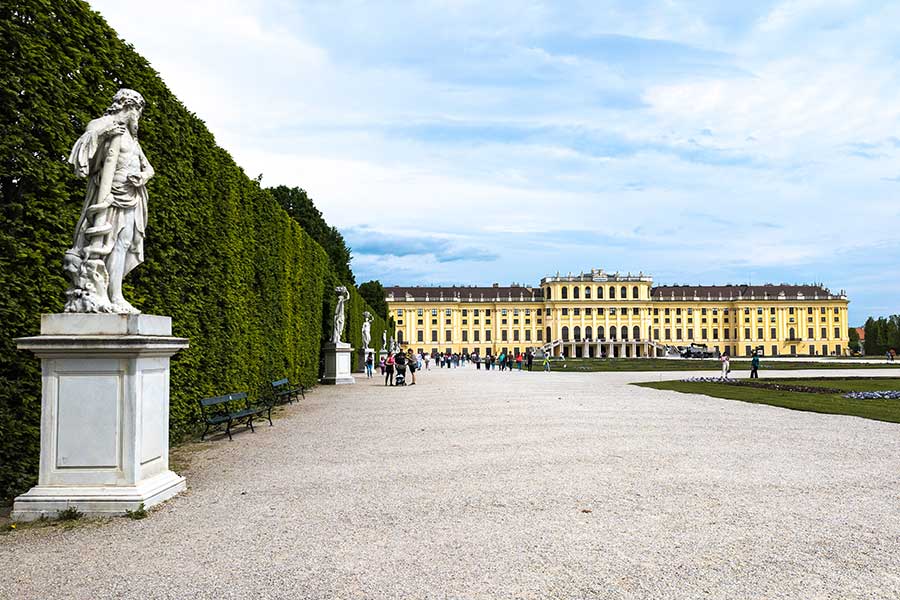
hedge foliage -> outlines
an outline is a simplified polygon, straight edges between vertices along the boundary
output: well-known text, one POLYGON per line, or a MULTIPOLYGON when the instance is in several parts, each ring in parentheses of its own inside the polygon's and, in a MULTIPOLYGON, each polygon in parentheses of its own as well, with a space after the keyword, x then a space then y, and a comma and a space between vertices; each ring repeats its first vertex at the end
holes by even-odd
MULTIPOLYGON (((320 374, 320 343, 330 335, 335 286, 342 278, 333 271, 328 254, 221 148, 203 122, 182 105, 148 64, 81 0, 12 0, 0 4, 0 220, 0 421, 0 501, 26 489, 35 482, 39 453, 40 363, 29 354, 17 350, 13 338, 38 333, 40 313, 61 312, 66 284, 61 268, 83 200, 85 182, 75 177, 65 161, 71 146, 90 119, 101 116, 118 87, 140 90, 147 102, 138 135, 157 176, 149 182, 150 218, 147 228, 144 262, 126 280, 126 297, 146 314, 172 315, 175 335, 190 338, 191 347, 173 358, 171 385, 171 433, 174 440, 196 428, 198 398, 238 390, 260 393, 272 379, 287 376, 310 387, 320 374)), ((363 310, 370 310, 353 288, 347 324, 351 342, 359 348, 363 310)), ((379 340, 386 322, 377 318, 372 327, 373 339, 379 340)))

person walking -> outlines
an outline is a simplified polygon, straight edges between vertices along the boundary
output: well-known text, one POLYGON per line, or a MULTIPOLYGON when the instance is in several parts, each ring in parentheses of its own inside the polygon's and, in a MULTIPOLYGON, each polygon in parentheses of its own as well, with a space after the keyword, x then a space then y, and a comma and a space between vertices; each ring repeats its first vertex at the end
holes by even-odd
POLYGON ((408 358, 407 363, 410 373, 411 377, 411 381, 410 385, 416 385, 416 378, 415 373, 418 367, 417 362, 413 354, 412 349, 408 349, 408 358))
POLYGON ((366 358, 365 363, 367 378, 373 378, 374 357, 372 353, 368 353, 366 358))
POLYGON ((383 377, 385 375, 386 365, 386 359, 387 358, 383 357, 380 360, 379 365, 380 369, 380 373, 383 377))
POLYGON ((385 363, 385 386, 394 386, 394 357, 393 353, 387 355, 388 356, 385 363))
POLYGON ((425 369, 426 371, 430 370, 430 353, 425 353, 423 356, 424 363, 425 365, 425 369))
POLYGON ((505 370, 506 362, 506 355, 505 351, 501 351, 501 352, 498 358, 499 366, 501 372, 505 370))
POLYGON ((750 378, 754 378, 759 379, 758 372, 760 362, 759 353, 754 351, 751 361, 751 369, 750 378))
POLYGON ((532 371, 534 356, 533 352, 529 349, 526 354, 526 362, 528 372, 532 371))
POLYGON ((516 356, 515 360, 517 369, 520 373, 522 370, 522 364, 524 359, 520 351, 516 356))
POLYGON ((549 355, 545 354, 542 362, 543 366, 543 370, 546 372, 550 372, 550 364, 549 355))
POLYGON ((726 353, 720 357, 721 365, 721 379, 728 379, 728 375, 730 372, 730 362, 729 355, 726 353))
POLYGON ((507 368, 511 373, 513 369, 513 364, 514 360, 513 355, 511 352, 507 354, 506 363, 507 368))

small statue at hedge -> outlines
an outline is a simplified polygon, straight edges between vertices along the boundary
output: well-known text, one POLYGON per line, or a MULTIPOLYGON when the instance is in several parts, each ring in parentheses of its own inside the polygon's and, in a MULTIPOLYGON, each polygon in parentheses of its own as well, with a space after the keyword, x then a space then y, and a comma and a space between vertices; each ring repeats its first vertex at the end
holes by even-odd
POLYGON ((371 342, 371 325, 373 318, 370 312, 364 311, 363 315, 364 319, 364 322, 362 326, 362 334, 363 348, 368 350, 371 342))
POLYGON ((382 333, 382 344, 381 351, 383 352, 387 352, 387 346, 388 342, 387 335, 387 330, 383 330, 382 333))
POLYGON ((337 294, 337 304, 335 309, 332 342, 336 344, 340 343, 345 324, 345 305, 350 296, 349 292, 345 286, 339 286, 334 289, 337 294))
POLYGON ((145 183, 154 176, 154 171, 143 152, 137 139, 138 123, 146 102, 137 91, 122 88, 115 94, 111 104, 103 116, 89 122, 84 133, 75 143, 68 160, 79 177, 87 178, 87 190, 81 215, 76 226, 73 246, 64 257, 64 270, 70 281, 65 308, 66 312, 140 313, 122 296, 123 277, 144 260, 143 242, 147 218, 148 197, 145 183))

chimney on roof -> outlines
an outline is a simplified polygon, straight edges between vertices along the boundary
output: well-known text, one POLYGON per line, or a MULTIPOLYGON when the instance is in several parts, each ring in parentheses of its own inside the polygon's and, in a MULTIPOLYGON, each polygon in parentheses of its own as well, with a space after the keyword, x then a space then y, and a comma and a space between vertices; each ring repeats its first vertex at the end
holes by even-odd
POLYGON ((494 288, 498 288, 499 287, 499 283, 496 283, 496 282, 492 284, 493 289, 494 288))

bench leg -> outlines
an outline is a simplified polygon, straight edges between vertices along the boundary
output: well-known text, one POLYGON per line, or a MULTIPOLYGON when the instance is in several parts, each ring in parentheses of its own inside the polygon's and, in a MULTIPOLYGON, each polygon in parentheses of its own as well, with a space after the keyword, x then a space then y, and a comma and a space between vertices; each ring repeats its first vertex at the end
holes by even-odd
POLYGON ((268 407, 267 414, 267 418, 271 427, 273 425, 271 417, 272 410, 274 405, 269 405, 268 407))
POLYGON ((204 431, 201 436, 201 441, 204 441, 205 439, 205 435, 207 435, 210 426, 209 423, 206 423, 204 431))
POLYGON ((255 430, 253 424, 253 417, 252 415, 248 417, 248 426, 251 430, 252 433, 255 433, 255 430))
POLYGON ((228 436, 230 441, 232 441, 233 440, 230 429, 231 431, 232 420, 230 419, 229 418, 226 429, 226 433, 228 436))
POLYGON ((304 400, 305 400, 305 390, 303 386, 301 386, 301 394, 304 400))

